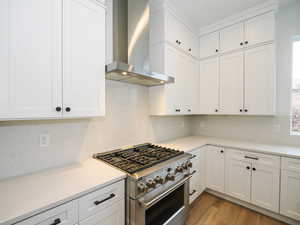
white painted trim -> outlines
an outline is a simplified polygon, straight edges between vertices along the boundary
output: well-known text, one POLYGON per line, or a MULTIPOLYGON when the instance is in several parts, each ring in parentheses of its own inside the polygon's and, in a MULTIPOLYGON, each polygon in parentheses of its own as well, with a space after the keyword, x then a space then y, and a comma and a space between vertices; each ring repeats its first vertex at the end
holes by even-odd
POLYGON ((299 225, 299 222, 282 215, 270 211, 259 207, 254 205, 237 199, 232 197, 225 194, 220 193, 209 189, 206 189, 205 192, 214 195, 218 197, 234 203, 242 206, 270 217, 275 219, 286 223, 292 225, 299 225))
POLYGON ((172 3, 166 0, 153 0, 151 1, 150 2, 151 10, 152 12, 150 13, 155 13, 162 10, 166 10, 174 16, 180 22, 191 32, 196 36, 198 36, 197 31, 197 26, 186 16, 182 15, 182 13, 180 13, 172 3))
POLYGON ((210 25, 200 28, 199 31, 198 36, 201 36, 205 34, 211 33, 213 32, 221 29, 234 24, 254 17, 260 15, 273 11, 276 12, 278 11, 278 1, 276 0, 270 0, 265 3, 251 8, 250 8, 239 13, 226 18, 210 25))

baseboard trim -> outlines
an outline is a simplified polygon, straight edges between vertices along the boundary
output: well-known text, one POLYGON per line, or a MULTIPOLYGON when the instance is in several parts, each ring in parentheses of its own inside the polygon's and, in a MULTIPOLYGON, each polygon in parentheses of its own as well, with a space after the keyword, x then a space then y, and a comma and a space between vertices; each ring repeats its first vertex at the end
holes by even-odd
POLYGON ((207 189, 204 191, 208 193, 229 201, 247 208, 257 212, 283 222, 292 225, 300 225, 300 222, 287 217, 270 211, 259 207, 246 202, 240 200, 227 195, 210 189, 207 189))

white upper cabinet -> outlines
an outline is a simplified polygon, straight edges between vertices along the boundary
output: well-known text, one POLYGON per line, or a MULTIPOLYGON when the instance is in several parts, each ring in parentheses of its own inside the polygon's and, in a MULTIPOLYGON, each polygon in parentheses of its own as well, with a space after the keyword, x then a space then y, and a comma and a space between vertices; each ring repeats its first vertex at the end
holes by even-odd
POLYGON ((243 99, 244 93, 243 95, 244 87, 244 65, 243 67, 244 56, 243 52, 239 52, 220 57, 220 112, 223 114, 239 114, 243 112, 243 99))
POLYGON ((62 69, 61 52, 61 11, 62 9, 60 0, 29 0, 25 1, 19 0, 1 0, 0 3, 0 104, 0 120, 13 119, 42 118, 61 117, 61 112, 56 112, 56 107, 62 107, 61 91, 62 79, 61 67, 62 69))
POLYGON ((175 82, 173 83, 163 85, 149 88, 150 108, 150 115, 181 115, 194 114, 198 112, 199 92, 199 87, 198 62, 171 45, 167 43, 162 43, 162 44, 153 46, 150 50, 151 71, 167 74, 175 78, 175 82))
POLYGON ((89 0, 64 0, 64 9, 63 13, 64 17, 64 22, 63 59, 64 63, 63 72, 64 76, 63 85, 63 94, 64 116, 69 117, 99 116, 104 114, 105 96, 105 85, 104 81, 105 77, 105 10, 96 3, 89 0))
POLYGON ((221 53, 228 52, 234 50, 243 48, 244 44, 244 24, 242 23, 237 23, 237 24, 230 26, 220 31, 220 51, 221 53))
POLYGON ((275 114, 275 85, 276 81, 275 76, 275 67, 274 50, 274 46, 272 45, 268 45, 252 49, 245 52, 245 113, 248 114, 267 115, 271 115, 275 114))
POLYGON ((265 42, 272 41, 274 40, 275 36, 275 16, 273 12, 270 13, 255 17, 252 19, 246 21, 245 24, 245 42, 246 46, 254 45, 265 42))
POLYGON ((49 0, 2 0, 0 4, 0 27, 1 31, 0 40, 0 120, 31 119, 96 116, 104 114, 104 103, 105 29, 105 9, 93 1, 49 0))
POLYGON ((201 37, 200 38, 200 59, 212 56, 217 55, 219 51, 219 32, 220 31, 205 35, 201 37))
POLYGON ((198 58, 198 39, 196 35, 183 23, 181 19, 174 14, 171 10, 162 6, 157 9, 150 4, 150 46, 158 44, 165 41, 188 54, 198 58))
POLYGON ((219 112, 219 58, 212 58, 214 59, 203 60, 205 61, 200 61, 200 81, 199 79, 200 85, 199 89, 200 93, 200 98, 199 102, 200 104, 199 109, 201 114, 215 114, 219 112))

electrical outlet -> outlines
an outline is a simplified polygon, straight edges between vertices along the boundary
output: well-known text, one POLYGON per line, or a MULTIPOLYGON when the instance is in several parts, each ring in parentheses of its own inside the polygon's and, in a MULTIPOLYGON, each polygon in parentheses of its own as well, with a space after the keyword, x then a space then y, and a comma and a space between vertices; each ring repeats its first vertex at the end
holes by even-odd
POLYGON ((41 134, 40 137, 40 147, 49 147, 50 141, 50 135, 48 134, 41 134))

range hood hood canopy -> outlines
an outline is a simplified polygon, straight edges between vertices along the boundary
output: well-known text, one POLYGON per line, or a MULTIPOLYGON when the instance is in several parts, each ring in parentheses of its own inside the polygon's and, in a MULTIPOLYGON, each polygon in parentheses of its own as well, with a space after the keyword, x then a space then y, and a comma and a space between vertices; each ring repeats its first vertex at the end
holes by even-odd
MULTIPOLYGON (((136 65, 130 65, 128 62, 128 24, 128 19, 128 1, 141 1, 142 0, 112 0, 113 6, 113 62, 107 65, 106 66, 106 79, 115 80, 124 82, 137 84, 145 86, 156 86, 163 85, 167 83, 174 83, 175 79, 168 75, 151 72, 145 68, 145 66, 134 64, 136 65)), ((139 48, 135 48, 135 55, 141 53, 142 56, 146 52, 140 52, 139 48)), ((149 48, 149 36, 143 41, 148 42, 144 44, 149 48)), ((139 20, 143 19, 142 17, 137 19, 139 20)), ((147 21, 147 27, 149 22, 147 21)), ((134 2, 131 4, 135 4, 134 2)))

